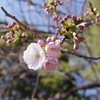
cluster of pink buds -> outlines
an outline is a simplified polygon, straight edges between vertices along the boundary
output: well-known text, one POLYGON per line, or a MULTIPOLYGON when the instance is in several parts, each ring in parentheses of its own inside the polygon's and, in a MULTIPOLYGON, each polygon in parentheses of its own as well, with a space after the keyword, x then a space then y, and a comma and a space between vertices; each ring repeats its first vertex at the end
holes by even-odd
POLYGON ((62 19, 63 18, 58 15, 54 15, 52 18, 53 21, 58 21, 62 19))
POLYGON ((57 0, 54 2, 58 5, 63 5, 63 2, 62 2, 58 0, 57 0))
POLYGON ((84 41, 84 37, 79 37, 78 35, 80 34, 77 32, 73 32, 73 36, 74 46, 74 50, 78 50, 79 48, 78 44, 84 41))
POLYGON ((84 41, 84 38, 83 37, 79 37, 79 36, 77 32, 78 30, 83 31, 88 25, 88 23, 84 22, 81 23, 79 19, 74 15, 70 16, 72 15, 65 15, 64 18, 63 18, 57 15, 56 15, 52 17, 52 20, 56 21, 54 20, 59 21, 60 25, 61 23, 62 28, 61 29, 59 28, 56 29, 56 32, 60 35, 62 35, 66 37, 66 39, 70 39, 73 40, 74 44, 74 48, 75 50, 79 49, 79 48, 78 44, 84 41), (75 23, 79 21, 79 24, 75 23), (60 17, 60 21, 58 18, 60 17))
POLYGON ((53 10, 53 7, 49 5, 48 6, 45 2, 44 4, 43 2, 42 7, 46 9, 44 10, 49 14, 51 14, 53 10))
POLYGON ((60 52, 60 48, 62 44, 61 40, 56 40, 56 37, 54 36, 50 37, 48 37, 45 43, 44 40, 39 40, 38 43, 40 46, 45 46, 45 49, 46 57, 44 62, 43 65, 45 69, 46 70, 50 72, 56 69, 57 65, 58 65, 58 61, 57 58, 60 52))
POLYGON ((6 26, 7 29, 11 29, 15 24, 16 26, 16 22, 13 22, 9 24, 6 26))
POLYGON ((14 32, 12 28, 16 25, 16 22, 13 22, 9 24, 5 27, 10 30, 10 31, 6 33, 6 35, 1 36, 1 40, 2 38, 7 44, 11 45, 11 41, 14 37, 14 32))
POLYGON ((92 19, 91 24, 98 24, 99 20, 97 19, 93 20, 92 19))
POLYGON ((75 15, 69 16, 71 15, 65 15, 65 16, 61 21, 60 19, 60 24, 65 24, 65 23, 68 19, 77 20, 77 17, 75 15))
POLYGON ((84 22, 82 23, 77 26, 81 29, 79 30, 84 30, 88 25, 88 23, 84 22))
POLYGON ((100 16, 99 12, 98 14, 97 12, 97 8, 94 7, 92 12, 89 11, 85 12, 84 16, 87 16, 93 13, 94 11, 95 14, 94 15, 96 19, 92 20, 91 19, 91 24, 98 24, 100 16))
POLYGON ((59 5, 63 5, 63 3, 58 0, 57 0, 53 2, 50 3, 52 4, 48 4, 44 3, 43 2, 42 7, 46 9, 44 10, 49 14, 51 14, 55 8, 55 7, 59 5))
POLYGON ((7 44, 11 45, 11 39, 15 38, 14 37, 14 32, 8 32, 8 34, 7 32, 5 36, 3 36, 5 35, 1 36, 1 40, 2 38, 7 44))

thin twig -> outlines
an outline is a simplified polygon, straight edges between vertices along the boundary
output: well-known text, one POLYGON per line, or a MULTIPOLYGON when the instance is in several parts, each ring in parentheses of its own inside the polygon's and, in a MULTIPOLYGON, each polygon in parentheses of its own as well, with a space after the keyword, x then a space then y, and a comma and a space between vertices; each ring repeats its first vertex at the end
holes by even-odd
POLYGON ((40 75, 40 71, 39 70, 37 76, 35 86, 33 90, 33 92, 31 98, 33 100, 37 90, 38 86, 39 79, 40 75))
POLYGON ((3 7, 0 7, 5 14, 7 16, 15 20, 19 25, 23 27, 34 35, 36 38, 41 39, 41 37, 34 33, 33 30, 32 30, 22 23, 14 16, 10 15, 3 7))
POLYGON ((81 58, 93 60, 97 60, 100 59, 100 57, 90 57, 78 54, 73 51, 64 50, 60 50, 61 52, 61 53, 65 54, 65 53, 69 54, 74 55, 81 58))
POLYGON ((75 91, 82 89, 87 89, 96 87, 100 87, 100 82, 94 82, 96 83, 82 85, 80 86, 75 87, 65 93, 67 94, 63 95, 65 96, 60 99, 60 100, 64 100, 69 97, 72 93, 77 93, 75 91))

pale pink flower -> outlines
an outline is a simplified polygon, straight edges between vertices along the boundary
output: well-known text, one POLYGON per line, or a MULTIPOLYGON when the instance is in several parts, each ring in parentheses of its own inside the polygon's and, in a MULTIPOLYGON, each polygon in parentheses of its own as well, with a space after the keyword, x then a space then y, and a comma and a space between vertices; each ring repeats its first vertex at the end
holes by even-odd
POLYGON ((38 41, 38 43, 40 46, 44 46, 45 44, 44 39, 43 41, 42 39, 38 41))
POLYGON ((42 49, 39 44, 35 43, 31 43, 24 52, 23 58, 26 63, 27 64, 29 69, 37 70, 41 68, 43 63, 45 59, 45 54, 43 50, 42 49))
POLYGON ((49 42, 46 46, 45 50, 48 56, 57 57, 60 52, 60 45, 56 43, 52 42, 49 42))
POLYGON ((49 72, 54 71, 58 65, 58 60, 54 57, 47 57, 44 62, 43 65, 46 71, 47 70, 49 72))

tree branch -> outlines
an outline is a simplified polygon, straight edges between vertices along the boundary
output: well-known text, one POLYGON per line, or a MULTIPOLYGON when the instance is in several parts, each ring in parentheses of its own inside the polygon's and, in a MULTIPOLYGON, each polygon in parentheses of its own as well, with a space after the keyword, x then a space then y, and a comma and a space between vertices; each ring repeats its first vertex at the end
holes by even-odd
POLYGON ((87 89, 96 87, 100 87, 100 82, 94 82, 96 83, 88 84, 87 84, 79 86, 73 88, 67 92, 66 93, 64 96, 65 97, 63 97, 59 100, 65 100, 67 98, 73 93, 78 90, 83 89, 87 89))
POLYGON ((0 7, 5 14, 7 16, 15 20, 19 25, 23 27, 34 35, 36 38, 40 39, 42 38, 35 33, 34 32, 34 31, 29 28, 18 20, 15 16, 10 15, 3 7, 0 7))
POLYGON ((100 59, 100 57, 90 57, 78 54, 73 51, 64 50, 60 50, 61 52, 61 53, 65 54, 65 53, 74 55, 81 58, 93 60, 97 60, 100 59))

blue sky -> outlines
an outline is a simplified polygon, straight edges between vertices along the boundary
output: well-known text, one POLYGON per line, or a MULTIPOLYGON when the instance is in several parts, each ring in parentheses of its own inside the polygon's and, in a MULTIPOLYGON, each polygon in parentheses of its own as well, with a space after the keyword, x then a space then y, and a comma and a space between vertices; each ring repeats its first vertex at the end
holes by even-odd
MULTIPOLYGON (((7 9, 8 8, 6 4, 5 0, 2 0, 2 2, 0 2, 0 8, 2 6, 3 7, 7 9)), ((2 10, 0 9, 0 18, 5 19, 6 19, 6 18, 2 10)))

